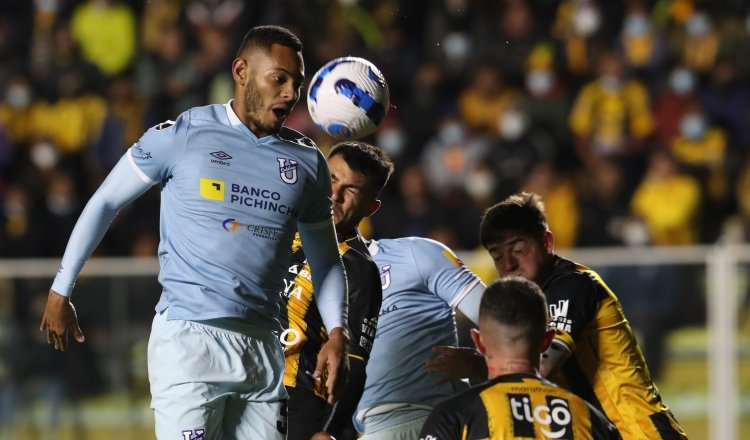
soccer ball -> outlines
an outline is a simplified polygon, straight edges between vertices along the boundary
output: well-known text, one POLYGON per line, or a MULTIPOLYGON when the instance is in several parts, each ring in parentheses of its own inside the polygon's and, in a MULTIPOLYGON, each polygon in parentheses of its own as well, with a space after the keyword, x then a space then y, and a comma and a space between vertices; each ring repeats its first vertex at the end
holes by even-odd
POLYGON ((310 116, 319 128, 335 139, 340 140, 360 139, 373 133, 386 116, 389 106, 389 89, 384 77, 377 67, 369 61, 359 57, 342 57, 330 61, 318 70, 311 80, 307 96, 307 103, 310 116))

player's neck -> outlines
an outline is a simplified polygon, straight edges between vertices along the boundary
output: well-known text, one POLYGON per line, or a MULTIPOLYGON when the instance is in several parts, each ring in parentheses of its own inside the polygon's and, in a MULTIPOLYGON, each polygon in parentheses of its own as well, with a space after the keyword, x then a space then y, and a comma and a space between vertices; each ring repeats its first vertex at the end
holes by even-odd
POLYGON ((488 377, 492 379, 499 376, 511 374, 538 374, 538 362, 535 363, 531 360, 521 357, 497 357, 487 356, 488 377))

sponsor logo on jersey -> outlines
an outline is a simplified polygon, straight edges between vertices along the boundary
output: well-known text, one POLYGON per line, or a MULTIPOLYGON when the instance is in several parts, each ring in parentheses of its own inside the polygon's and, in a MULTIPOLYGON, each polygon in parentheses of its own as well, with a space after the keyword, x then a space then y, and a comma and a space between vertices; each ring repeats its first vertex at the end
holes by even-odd
POLYGON ((233 157, 227 153, 220 151, 216 151, 209 154, 213 157, 210 161, 212 163, 228 167, 232 164, 229 162, 233 157))
POLYGON ((205 435, 205 428, 196 428, 198 429, 186 430, 182 431, 183 440, 206 440, 205 435))
POLYGON ((297 182, 298 178, 298 163, 296 160, 284 158, 277 158, 279 166, 279 173, 282 180, 283 181, 288 184, 293 184, 297 182))
POLYGON ((460 267, 464 266, 464 264, 456 255, 451 252, 445 249, 442 253, 448 260, 452 262, 455 266, 460 267))
POLYGON ((279 233, 277 229, 275 228, 264 226, 239 223, 235 218, 227 218, 222 223, 222 227, 225 231, 237 234, 248 234, 253 236, 270 240, 277 241, 279 233))
POLYGON ((224 201, 225 183, 224 181, 212 179, 204 178, 200 178, 200 193, 202 197, 209 200, 220 201, 224 201))
POLYGON ((243 205, 249 207, 260 209, 268 211, 276 212, 290 216, 296 216, 297 210, 293 207, 280 202, 282 197, 281 193, 263 188, 236 184, 232 183, 230 186, 230 203, 243 205))
POLYGON ((535 425, 539 427, 540 432, 547 438, 554 439, 573 439, 572 417, 568 401, 560 397, 546 396, 546 405, 533 405, 529 394, 509 394, 508 396, 511 413, 513 420, 514 437, 528 437, 535 438, 535 425))
POLYGON ((571 332, 572 320, 568 319, 567 317, 569 306, 569 300, 560 300, 555 304, 549 304, 549 309, 551 320, 550 326, 569 333, 571 332))
POLYGON ((386 265, 381 268, 380 275, 381 282, 382 286, 382 290, 384 290, 391 286, 391 265, 386 265))

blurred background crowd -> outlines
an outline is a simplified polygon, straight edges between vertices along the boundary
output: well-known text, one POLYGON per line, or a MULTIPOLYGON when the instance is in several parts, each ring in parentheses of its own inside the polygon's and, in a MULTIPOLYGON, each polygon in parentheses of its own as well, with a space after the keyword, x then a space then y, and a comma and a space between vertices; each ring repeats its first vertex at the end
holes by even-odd
MULTIPOLYGON (((381 128, 367 140, 388 150, 397 169, 383 197, 383 207, 364 228, 367 235, 382 237, 417 235, 435 238, 458 250, 476 250, 479 219, 485 207, 521 189, 542 194, 558 248, 613 246, 673 246, 745 240, 750 227, 750 147, 750 0, 273 0, 1 0, 0 11, 0 258, 60 257, 71 230, 87 199, 119 158, 146 129, 197 105, 228 102, 234 89, 229 67, 245 31, 255 24, 281 24, 291 29, 302 38, 308 78, 323 64, 339 56, 367 57, 383 71, 391 90, 391 109, 381 128)), ((655 373, 660 370, 660 336, 670 324, 663 313, 689 292, 692 280, 682 268, 661 267, 657 273, 610 273, 632 315, 656 340, 646 350, 655 373), (644 298, 644 308, 628 298, 627 290, 661 294, 644 298)), ((158 242, 158 189, 153 190, 120 213, 95 255, 102 256, 155 256, 158 242)), ((304 95, 286 124, 313 138, 324 151, 333 144, 309 119, 304 95)), ((38 306, 31 301, 11 307, 16 318, 38 320, 38 306)))
MULTIPOLYGON (((119 157, 150 127, 196 105, 228 101, 233 90, 229 67, 244 32, 255 24, 278 23, 293 29, 304 41, 308 77, 331 58, 352 55, 368 58, 381 68, 389 82, 392 97, 389 115, 377 134, 367 139, 387 149, 398 165, 381 213, 372 219, 373 236, 421 235, 438 238, 457 249, 476 249, 479 215, 490 203, 521 189, 537 191, 545 198, 558 247, 626 245, 687 245, 743 237, 750 201, 739 197, 750 184, 747 152, 750 147, 750 1, 635 0, 612 2, 589 0, 423 0, 419 1, 295 0, 266 1, 214 0, 4 0, 0 20, 0 84, 5 96, 0 107, 0 257, 59 256, 83 204, 119 157)), ((98 252, 104 255, 152 254, 158 232, 153 198, 145 198, 122 215, 98 252)), ((311 123, 303 97, 287 124, 313 137, 324 150, 332 143, 311 123)))

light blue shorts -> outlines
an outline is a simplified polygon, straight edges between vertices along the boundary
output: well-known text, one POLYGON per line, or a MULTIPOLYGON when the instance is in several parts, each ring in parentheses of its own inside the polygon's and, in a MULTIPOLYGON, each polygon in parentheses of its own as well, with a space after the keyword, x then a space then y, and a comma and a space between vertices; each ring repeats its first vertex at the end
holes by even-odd
POLYGON ((151 406, 155 413, 155 432, 159 440, 286 439, 286 391, 283 385, 284 355, 280 342, 271 332, 231 319, 221 319, 206 321, 167 320, 165 311, 154 318, 148 346, 148 368, 152 399, 151 406))
POLYGON ((396 411, 392 413, 385 414, 381 414, 367 418, 365 424, 365 434, 358 440, 419 440, 421 430, 429 415, 429 411, 396 411))

